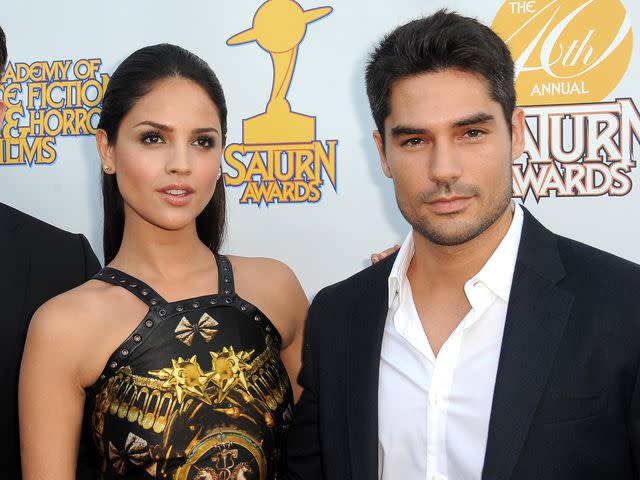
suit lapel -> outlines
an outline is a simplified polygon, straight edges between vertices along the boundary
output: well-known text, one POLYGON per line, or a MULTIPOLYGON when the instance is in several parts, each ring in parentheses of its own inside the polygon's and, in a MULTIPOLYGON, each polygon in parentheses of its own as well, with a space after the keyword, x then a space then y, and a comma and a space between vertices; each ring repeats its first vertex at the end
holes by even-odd
POLYGON ((356 480, 372 480, 377 478, 378 464, 378 396, 379 368, 382 340, 388 307, 388 276, 396 258, 395 254, 374 267, 369 283, 364 285, 360 295, 354 298, 354 314, 349 323, 348 340, 348 372, 346 390, 349 446, 351 462, 351 479, 356 480))
POLYGON ((509 302, 493 399, 482 480, 505 480, 509 479, 518 459, 529 429, 530 424, 543 391, 573 302, 573 296, 560 289, 556 284, 564 275, 555 237, 541 225, 525 210, 524 224, 509 302))

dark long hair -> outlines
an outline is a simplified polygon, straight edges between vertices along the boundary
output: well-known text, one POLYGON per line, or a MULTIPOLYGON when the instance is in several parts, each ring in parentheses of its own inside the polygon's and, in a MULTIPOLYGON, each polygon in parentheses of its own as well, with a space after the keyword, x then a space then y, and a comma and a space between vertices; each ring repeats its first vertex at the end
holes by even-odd
MULTIPOLYGON (((159 44, 139 49, 126 58, 114 72, 106 89, 102 103, 102 111, 97 128, 106 131, 109 144, 114 145, 117 141, 118 129, 123 119, 141 97, 145 96, 157 82, 166 78, 177 77, 192 80, 203 88, 217 108, 220 118, 222 133, 222 141, 224 146, 227 129, 227 109, 223 91, 218 79, 207 63, 197 56, 183 48, 169 44, 159 44)), ((120 248, 124 230, 124 212, 123 201, 115 176, 102 172, 102 185, 104 216, 103 241, 105 264, 111 262, 120 248)), ((225 227, 225 199, 222 175, 217 181, 214 194, 204 209, 196 219, 197 232, 201 241, 216 254, 223 240, 225 227)))

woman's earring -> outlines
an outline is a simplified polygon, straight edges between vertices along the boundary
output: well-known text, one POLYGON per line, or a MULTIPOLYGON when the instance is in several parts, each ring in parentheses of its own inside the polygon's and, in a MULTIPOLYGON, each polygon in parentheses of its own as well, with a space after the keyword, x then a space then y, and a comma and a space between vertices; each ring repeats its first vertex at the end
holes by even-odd
POLYGON ((103 171, 108 174, 114 169, 112 167, 107 165, 103 165, 103 171))

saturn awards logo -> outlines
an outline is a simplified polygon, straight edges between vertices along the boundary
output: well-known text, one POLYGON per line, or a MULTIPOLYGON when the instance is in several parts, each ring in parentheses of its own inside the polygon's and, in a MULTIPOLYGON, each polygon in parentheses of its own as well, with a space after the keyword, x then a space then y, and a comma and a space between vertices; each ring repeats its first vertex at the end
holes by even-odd
POLYGON ((636 166, 633 153, 640 140, 640 115, 632 98, 605 99, 624 77, 633 52, 633 32, 628 14, 621 0, 527 0, 505 2, 495 17, 492 28, 507 42, 515 62, 518 104, 523 106, 527 123, 524 154, 513 164, 514 196, 524 199, 531 195, 538 201, 543 197, 622 196, 630 192, 633 186, 631 172, 636 166))
POLYGON ((305 10, 294 0, 268 0, 260 6, 253 19, 252 27, 229 38, 227 44, 231 46, 255 42, 271 57, 273 68, 273 80, 271 94, 264 112, 243 120, 243 143, 227 145, 224 156, 226 165, 224 179, 227 186, 244 188, 240 200, 241 204, 267 205, 289 203, 315 203, 320 200, 327 180, 336 191, 336 154, 337 140, 316 140, 316 117, 292 111, 287 95, 294 73, 299 47, 307 31, 309 24, 321 19, 331 13, 332 7, 322 7, 305 10))
POLYGON ((95 134, 100 114, 100 104, 109 80, 109 75, 101 72, 102 60, 97 58, 89 59, 38 61, 30 63, 19 62, 9 63, 0 83, 0 92, 7 109, 4 125, 0 125, 0 166, 23 166, 50 165, 57 160, 56 142, 58 137, 90 136, 95 134))

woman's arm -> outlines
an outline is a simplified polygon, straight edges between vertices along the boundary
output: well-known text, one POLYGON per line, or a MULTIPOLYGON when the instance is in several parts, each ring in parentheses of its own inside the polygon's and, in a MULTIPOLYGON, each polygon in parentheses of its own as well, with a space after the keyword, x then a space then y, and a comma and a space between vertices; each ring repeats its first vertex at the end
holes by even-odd
POLYGON ((81 382, 82 373, 80 366, 82 362, 80 345, 82 333, 78 326, 83 323, 71 301, 63 296, 55 298, 41 307, 33 316, 29 329, 22 362, 19 385, 19 416, 21 455, 23 480, 69 480, 75 478, 75 474, 85 395, 81 382))

